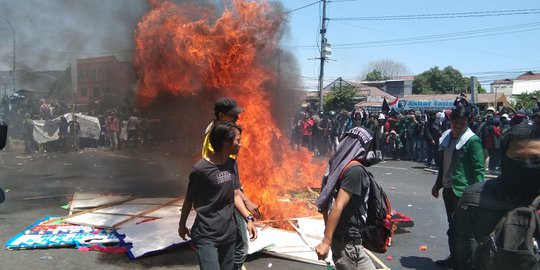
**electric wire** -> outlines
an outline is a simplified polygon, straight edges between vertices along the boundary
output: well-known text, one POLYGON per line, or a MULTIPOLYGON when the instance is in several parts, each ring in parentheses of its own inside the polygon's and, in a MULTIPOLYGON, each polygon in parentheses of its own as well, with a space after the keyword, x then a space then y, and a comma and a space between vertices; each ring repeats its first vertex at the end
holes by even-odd
POLYGON ((409 20, 432 19, 443 19, 456 18, 479 17, 508 16, 513 15, 525 15, 538 14, 540 13, 540 9, 519 9, 515 10, 484 11, 470 12, 449 13, 427 14, 405 15, 379 16, 353 17, 329 18, 329 20, 340 21, 364 21, 387 20, 409 20))

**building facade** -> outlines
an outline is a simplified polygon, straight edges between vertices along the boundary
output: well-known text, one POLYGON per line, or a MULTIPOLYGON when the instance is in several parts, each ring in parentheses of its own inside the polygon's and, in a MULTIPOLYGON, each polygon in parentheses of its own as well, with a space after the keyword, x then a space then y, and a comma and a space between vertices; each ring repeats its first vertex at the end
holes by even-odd
POLYGON ((98 57, 77 60, 77 80, 76 103, 80 108, 90 107, 94 104, 100 102, 102 98, 111 98, 119 100, 123 100, 129 92, 131 88, 136 82, 136 73, 132 66, 131 62, 123 62, 119 61, 113 56, 98 57))
POLYGON ((524 93, 531 93, 536 91, 540 91, 540 74, 536 73, 536 74, 531 71, 528 71, 518 76, 514 79, 497 80, 490 84, 491 93, 502 93, 509 97, 518 95, 524 93))

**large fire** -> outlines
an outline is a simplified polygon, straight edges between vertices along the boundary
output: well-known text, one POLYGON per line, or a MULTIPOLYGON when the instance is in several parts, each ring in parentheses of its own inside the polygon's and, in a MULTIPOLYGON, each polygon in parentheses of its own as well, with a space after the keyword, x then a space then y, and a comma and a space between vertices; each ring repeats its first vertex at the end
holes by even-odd
POLYGON ((319 186, 324 164, 312 161, 312 154, 305 149, 296 150, 291 147, 288 138, 281 133, 271 112, 271 107, 275 106, 272 93, 264 87, 270 82, 275 82, 277 78, 276 69, 265 66, 265 60, 276 55, 280 33, 284 22, 283 13, 265 1, 252 1, 234 0, 222 11, 210 5, 151 0, 151 9, 142 19, 135 34, 137 49, 134 60, 140 78, 138 94, 141 105, 149 104, 157 95, 160 90, 182 96, 203 95, 209 91, 215 92, 214 97, 227 96, 235 98, 246 111, 240 115, 239 124, 243 127, 242 148, 238 158, 240 173, 245 192, 259 207, 267 219, 279 220, 316 214, 314 206, 305 200, 294 200, 295 194, 306 192, 307 188, 319 186))

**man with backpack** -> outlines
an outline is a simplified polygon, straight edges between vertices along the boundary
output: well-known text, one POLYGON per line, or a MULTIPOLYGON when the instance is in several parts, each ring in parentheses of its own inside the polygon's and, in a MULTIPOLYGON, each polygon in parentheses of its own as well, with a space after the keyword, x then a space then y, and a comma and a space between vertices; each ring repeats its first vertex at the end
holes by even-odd
POLYGON ((498 177, 488 181, 478 183, 468 188, 464 193, 454 214, 454 225, 455 269, 490 269, 494 270, 503 269, 519 270, 524 269, 540 269, 540 255, 537 250, 540 242, 540 221, 537 211, 540 196, 540 128, 530 124, 520 124, 511 128, 503 135, 501 143, 502 155, 501 165, 503 173, 498 177))
MULTIPOLYGON (((330 160, 327 170, 323 178, 321 193, 316 202, 319 209, 323 214, 326 226, 323 240, 315 249, 319 259, 324 261, 332 249, 332 258, 337 269, 375 269, 375 266, 362 248, 374 243, 367 238, 374 235, 371 230, 382 230, 389 238, 390 234, 390 222, 388 218, 386 223, 382 220, 372 221, 376 216, 385 218, 390 216, 390 206, 386 197, 380 188, 373 179, 373 175, 364 168, 380 162, 382 157, 376 146, 373 134, 364 128, 356 127, 346 132, 335 153, 330 160), (370 202, 378 202, 384 211, 377 211, 379 215, 374 214, 370 215, 370 211, 376 212, 379 208, 371 206, 370 202), (384 226, 367 226, 371 223, 384 226)), ((388 237, 374 244, 376 252, 384 252, 388 244, 388 237)))

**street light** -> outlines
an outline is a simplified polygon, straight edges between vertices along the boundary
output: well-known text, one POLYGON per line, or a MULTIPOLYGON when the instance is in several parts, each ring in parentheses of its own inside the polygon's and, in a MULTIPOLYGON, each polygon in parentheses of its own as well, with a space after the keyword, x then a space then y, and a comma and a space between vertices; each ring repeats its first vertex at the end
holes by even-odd
POLYGON ((12 61, 13 59, 12 68, 12 90, 14 94, 16 90, 15 83, 15 75, 16 63, 15 59, 16 55, 16 45, 15 34, 15 30, 13 26, 7 18, 3 18, 8 24, 10 27, 12 32, 13 40, 13 54, 12 61))

